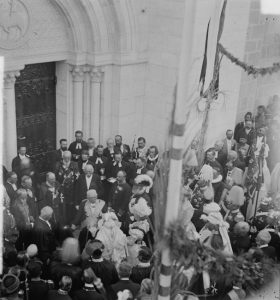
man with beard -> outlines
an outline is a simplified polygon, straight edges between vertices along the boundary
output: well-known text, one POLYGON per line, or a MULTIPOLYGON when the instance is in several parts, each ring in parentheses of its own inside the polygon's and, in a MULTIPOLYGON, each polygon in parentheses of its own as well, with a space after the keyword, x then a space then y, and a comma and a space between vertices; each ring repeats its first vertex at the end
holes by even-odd
POLYGON ((81 155, 82 151, 87 149, 87 144, 84 140, 83 142, 83 135, 82 131, 76 131, 75 134, 76 141, 72 142, 69 147, 68 149, 72 154, 72 160, 76 162, 81 158, 81 155))
POLYGON ((115 138, 115 144, 114 148, 115 154, 117 151, 122 153, 123 159, 126 163, 127 162, 130 160, 131 153, 130 155, 130 147, 127 145, 122 143, 122 136, 118 135, 116 135, 115 138))
POLYGON ((35 191, 32 185, 32 179, 28 176, 23 176, 21 180, 21 188, 27 191, 27 203, 29 207, 30 207, 32 211, 32 215, 34 218, 35 219, 37 218, 39 213, 38 208, 37 197, 36 199, 35 191))
POLYGON ((11 201, 11 206, 12 206, 14 202, 16 197, 17 183, 17 174, 14 172, 8 172, 7 175, 7 179, 4 184, 7 193, 11 201))
POLYGON ((130 182, 133 187, 135 177, 142 174, 146 174, 148 170, 145 166, 145 159, 142 157, 140 157, 135 160, 136 165, 136 169, 133 171, 133 175, 130 181, 130 182))
POLYGON ((38 202, 38 207, 39 211, 46 206, 50 206, 53 210, 53 219, 56 225, 60 223, 60 198, 61 186, 59 182, 57 181, 54 173, 49 172, 46 176, 46 182, 43 182, 40 188, 38 202))
POLYGON ((240 136, 242 132, 245 132, 247 135, 247 144, 250 146, 252 146, 253 143, 255 138, 255 130, 252 128, 253 124, 251 120, 247 120, 245 123, 245 127, 240 129, 237 134, 236 136, 236 140, 238 141, 240 140, 240 136))
POLYGON ((91 165, 94 169, 94 163, 90 160, 89 159, 89 154, 88 150, 83 150, 81 153, 81 159, 77 162, 77 166, 78 164, 80 174, 84 174, 85 167, 88 165, 91 165))
POLYGON ((222 149, 224 144, 223 141, 219 141, 221 140, 217 141, 216 141, 214 145, 215 156, 215 160, 222 166, 222 168, 224 167, 227 159, 227 152, 224 152, 222 149))
POLYGON ((78 211, 74 220, 71 226, 72 230, 75 230, 77 226, 80 226, 81 230, 79 237, 79 241, 81 249, 82 250, 85 246, 88 240, 94 238, 98 229, 97 227, 98 221, 101 217, 103 212, 104 214, 107 210, 107 206, 103 200, 99 200, 97 196, 97 192, 93 189, 87 191, 86 198, 80 203, 78 211))
POLYGON ((123 156, 121 152, 119 151, 117 152, 116 152, 114 157, 115 159, 108 165, 107 172, 107 178, 114 177, 112 178, 116 178, 119 171, 125 171, 127 175, 127 179, 129 178, 130 172, 130 168, 128 163, 124 161, 123 160, 123 156))
POLYGON ((132 194, 130 185, 126 182, 126 173, 123 171, 119 171, 117 174, 117 179, 114 183, 110 192, 109 198, 108 207, 113 209, 117 215, 121 223, 122 222, 123 222, 126 216, 126 214, 128 210, 128 205, 131 195, 132 194))
POLYGON ((248 138, 246 133, 244 132, 243 131, 240 135, 240 138, 238 142, 235 147, 235 150, 238 154, 238 156, 241 162, 245 162, 246 166, 247 164, 247 158, 249 154, 249 148, 250 148, 248 144, 247 143, 247 138, 248 138))
POLYGON ((75 192, 75 206, 78 211, 79 207, 79 206, 81 202, 85 199, 86 199, 87 191, 91 190, 95 190, 97 193, 99 199, 104 193, 104 188, 99 175, 95 174, 92 165, 86 165, 85 170, 85 174, 82 174, 77 181, 75 192))
POLYGON ((145 138, 141 137, 139 138, 138 139, 138 147, 134 150, 132 154, 132 158, 135 164, 136 162, 136 160, 141 157, 141 158, 146 159, 147 154, 149 149, 148 149, 146 145, 146 141, 145 138))
POLYGON ((229 129, 229 130, 226 131, 226 137, 223 141, 222 139, 223 144, 222 151, 224 151, 225 153, 229 153, 227 152, 234 149, 236 145, 236 141, 233 138, 233 131, 229 129))
POLYGON ((56 250, 56 247, 54 234, 52 230, 52 227, 49 221, 52 217, 52 215, 53 211, 51 207, 47 206, 46 206, 41 210, 40 215, 35 221, 34 226, 34 244, 36 244, 38 248, 38 256, 44 263, 51 258, 52 253, 56 250))
POLYGON ((63 158, 61 161, 57 162, 55 168, 55 172, 54 172, 58 182, 61 184, 62 188, 62 224, 70 224, 74 217, 75 213, 74 201, 75 195, 75 188, 76 182, 80 175, 78 167, 76 162, 71 161, 71 152, 66 150, 63 154, 63 158))
POLYGON ((22 182, 21 181, 22 177, 26 175, 27 176, 29 176, 32 180, 32 185, 36 196, 38 191, 38 186, 37 182, 38 176, 37 171, 35 166, 31 161, 28 157, 22 159, 20 165, 15 168, 14 171, 17 175, 18 181, 22 182))
POLYGON ((67 148, 67 140, 65 139, 61 139, 60 142, 60 149, 54 151, 52 157, 52 165, 53 169, 54 169, 57 162, 62 160, 63 154, 65 150, 66 152, 67 148))
POLYGON ((234 138, 237 142, 238 141, 237 136, 238 133, 240 129, 244 128, 245 126, 246 121, 251 120, 252 118, 252 114, 251 112, 247 112, 245 116, 244 117, 244 121, 237 124, 234 131, 234 138))
POLYGON ((112 138, 108 138, 106 142, 107 146, 104 150, 104 156, 107 157, 109 162, 113 161, 114 159, 114 140, 112 138))
POLYGON ((94 155, 96 150, 95 145, 95 140, 93 138, 89 138, 87 142, 87 148, 89 156, 89 160, 91 160, 94 155))
POLYGON ((103 153, 103 147, 102 145, 98 145, 95 153, 90 159, 95 165, 95 173, 100 176, 102 181, 106 179, 105 171, 107 168, 109 161, 109 160, 103 153))

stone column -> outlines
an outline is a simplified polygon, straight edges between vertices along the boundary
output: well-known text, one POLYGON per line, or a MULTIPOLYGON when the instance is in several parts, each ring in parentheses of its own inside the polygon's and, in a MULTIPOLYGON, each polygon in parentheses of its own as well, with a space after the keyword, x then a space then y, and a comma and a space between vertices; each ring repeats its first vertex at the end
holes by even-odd
POLYGON ((12 72, 6 72, 4 76, 4 95, 6 107, 5 130, 5 138, 7 154, 7 162, 6 168, 11 171, 11 166, 12 160, 17 154, 17 135, 16 118, 16 114, 15 91, 15 86, 16 76, 20 75, 20 71, 16 71, 12 72))
POLYGON ((78 130, 82 131, 83 127, 83 103, 84 73, 88 71, 88 68, 84 66, 73 66, 75 67, 70 67, 70 71, 72 72, 73 78, 73 114, 74 132, 78 130))
POLYGON ((101 85, 102 77, 104 72, 104 68, 94 68, 96 67, 92 68, 90 72, 91 79, 91 83, 90 110, 90 129, 91 137, 95 139, 97 146, 100 142, 100 115, 101 109, 100 111, 101 103, 101 85))

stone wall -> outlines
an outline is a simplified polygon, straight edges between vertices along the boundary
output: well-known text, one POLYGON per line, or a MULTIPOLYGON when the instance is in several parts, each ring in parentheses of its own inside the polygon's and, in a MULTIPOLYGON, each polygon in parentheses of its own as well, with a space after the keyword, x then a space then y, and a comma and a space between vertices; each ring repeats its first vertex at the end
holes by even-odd
MULTIPOLYGON (((251 0, 250 2, 249 23, 247 27, 246 40, 244 55, 236 56, 242 59, 248 64, 258 67, 269 67, 275 62, 279 63, 280 59, 280 16, 272 15, 262 15, 260 9, 260 0, 251 0)), ((275 94, 280 94, 280 72, 271 75, 267 75, 263 77, 259 76, 256 78, 249 76, 243 71, 240 84, 240 88, 238 108, 238 112, 236 117, 237 121, 241 121, 247 111, 256 112, 256 107, 261 104, 267 105, 275 94)))
MULTIPOLYGON (((147 65, 144 108, 143 134, 147 139, 149 144, 154 143, 162 147, 169 123, 174 99, 174 92, 177 79, 182 39, 182 33, 184 18, 184 0, 151 0, 149 7, 149 61, 147 65)), ((225 128, 233 128, 234 126, 238 102, 239 88, 241 77, 241 70, 224 58, 222 64, 220 75, 220 89, 226 96, 226 103, 222 94, 213 106, 210 116, 209 132, 206 147, 211 146, 215 140, 224 137, 225 128), (221 109, 225 103, 225 110, 221 109)), ((222 37, 222 41, 223 45, 238 55, 243 55, 245 44, 245 39, 249 15, 249 9, 250 5, 249 1, 237 0, 229 0, 227 6, 224 33, 222 37)), ((193 47, 193 61, 191 82, 188 83, 190 93, 196 94, 201 69, 204 49, 206 31, 213 1, 198 0, 195 19, 193 47)), ((198 129, 201 125, 201 116, 197 116, 196 122, 198 129)))

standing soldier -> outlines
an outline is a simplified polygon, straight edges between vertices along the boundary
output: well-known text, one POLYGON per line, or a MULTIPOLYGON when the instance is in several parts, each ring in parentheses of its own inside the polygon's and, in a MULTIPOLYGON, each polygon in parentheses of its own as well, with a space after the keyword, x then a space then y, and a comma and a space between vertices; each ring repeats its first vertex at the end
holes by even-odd
POLYGON ((79 170, 78 166, 76 162, 71 161, 71 152, 66 150, 63 154, 63 159, 55 164, 55 175, 58 182, 62 185, 61 202, 62 214, 63 218, 62 223, 65 224, 70 224, 73 220, 75 216, 75 209, 74 202, 75 188, 76 182, 79 177, 79 170))

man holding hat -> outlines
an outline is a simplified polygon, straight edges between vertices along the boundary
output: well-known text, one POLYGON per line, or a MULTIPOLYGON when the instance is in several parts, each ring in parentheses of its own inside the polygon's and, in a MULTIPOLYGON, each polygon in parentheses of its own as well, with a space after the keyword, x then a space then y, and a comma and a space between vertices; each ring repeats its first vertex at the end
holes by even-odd
POLYGON ((1 289, 1 296, 2 296, 6 297, 3 299, 11 300, 11 299, 15 300, 19 300, 18 293, 20 283, 18 277, 12 274, 8 274, 3 277, 1 289))
POLYGON ((104 200, 97 199, 97 192, 93 189, 87 191, 87 199, 83 200, 79 205, 79 209, 73 222, 71 226, 72 230, 75 230, 77 226, 81 226, 81 230, 80 234, 79 239, 81 250, 83 249, 89 239, 91 239, 95 237, 97 230, 97 224, 102 215, 102 213, 106 213, 107 207, 104 200))
POLYGON ((52 215, 53 211, 51 207, 47 206, 45 206, 41 211, 40 215, 36 220, 34 226, 34 241, 38 248, 38 256, 43 262, 47 262, 51 257, 52 253, 56 250, 55 239, 54 234, 52 230, 52 226, 50 222, 49 222, 52 217, 52 215))
POLYGON ((97 277, 101 279, 104 287, 105 288, 112 284, 117 283, 119 280, 117 271, 114 264, 110 261, 103 260, 102 256, 103 250, 104 252, 104 247, 103 243, 99 240, 90 240, 87 244, 82 254, 83 263, 82 264, 82 269, 86 269, 91 268, 97 277))

